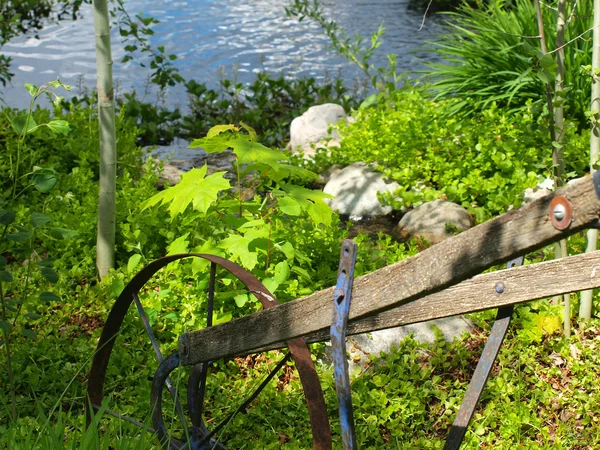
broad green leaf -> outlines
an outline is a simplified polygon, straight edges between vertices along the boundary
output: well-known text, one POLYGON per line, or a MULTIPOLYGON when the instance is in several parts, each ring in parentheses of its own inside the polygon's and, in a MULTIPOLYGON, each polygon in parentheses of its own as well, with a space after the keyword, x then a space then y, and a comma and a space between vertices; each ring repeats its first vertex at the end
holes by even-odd
POLYGON ((109 299, 111 299, 119 296, 125 287, 124 282, 122 279, 114 279, 111 284, 109 290, 109 299))
POLYGON ((16 216, 16 212, 12 211, 0 210, 0 224, 3 225, 9 225, 14 222, 14 220, 16 216))
POLYGON ((281 261, 275 266, 274 275, 275 280, 278 284, 282 284, 286 282, 289 278, 291 272, 288 263, 285 261, 281 261))
POLYGON ((5 321, 0 321, 0 329, 2 329, 6 334, 10 333, 12 329, 12 325, 9 322, 5 321))
POLYGON ((217 135, 211 138, 204 138, 195 140, 190 144, 189 148, 201 148, 205 150, 208 154, 221 152, 231 147, 231 135, 227 133, 217 135))
POLYGON ((32 176, 32 184, 38 191, 42 193, 46 193, 52 190, 55 186, 57 182, 56 172, 52 169, 46 168, 35 167, 32 176))
POLYGON ((40 272, 45 279, 51 283, 55 283, 57 282, 59 278, 57 272, 53 269, 49 267, 40 267, 40 272))
POLYGON ((248 229, 266 225, 264 219, 255 219, 257 220, 253 220, 243 223, 240 227, 239 225, 238 230, 248 229))
POLYGON ((37 320, 41 318, 42 316, 39 314, 34 312, 30 312, 25 314, 26 317, 32 320, 37 320))
POLYGON ((251 271, 256 265, 258 261, 257 252, 253 252, 248 249, 249 245, 253 239, 249 239, 248 237, 235 234, 233 234, 221 241, 219 246, 229 252, 233 261, 239 260, 242 266, 251 271))
POLYGON ((555 62, 552 54, 549 53, 544 55, 539 59, 539 63, 542 68, 546 69, 551 68, 556 65, 556 62, 555 62))
POLYGON ((555 79, 554 75, 552 75, 549 71, 544 69, 536 73, 539 79, 543 82, 547 84, 551 84, 554 83, 555 79))
POLYGON ((13 233, 6 236, 7 239, 12 241, 22 243, 27 241, 32 238, 34 232, 30 231, 23 231, 21 232, 13 233))
MULTIPOLYGON (((206 240, 203 244, 192 249, 193 253, 208 254, 215 255, 224 257, 225 255, 222 249, 218 248, 212 240, 206 240)), ((202 258, 193 258, 192 263, 192 271, 195 276, 198 273, 206 271, 211 262, 202 258)))
POLYGON ((140 261, 142 256, 139 254, 134 254, 129 258, 127 266, 127 272, 132 273, 138 265, 140 261))
POLYGON ((240 126, 245 130, 248 132, 248 137, 250 141, 256 141, 257 137, 257 133, 256 133, 255 129, 248 125, 243 122, 240 122, 240 126))
POLYGON ((279 249, 285 256, 287 260, 293 260, 295 255, 295 250, 292 244, 288 241, 287 241, 283 244, 275 244, 274 247, 279 249))
POLYGON ((277 290, 279 286, 279 284, 274 278, 270 277, 269 277, 262 280, 262 284, 272 293, 274 294, 277 290))
POLYGON ((33 330, 27 329, 22 329, 21 334, 25 337, 31 340, 35 340, 37 339, 37 335, 33 330))
POLYGON ((178 316, 177 312, 173 311, 174 312, 170 312, 162 317, 164 320, 177 321, 179 318, 179 314, 178 316))
POLYGON ((317 174, 309 170, 302 168, 283 163, 279 163, 277 170, 276 177, 271 176, 272 178, 283 179, 288 177, 292 177, 297 178, 303 180, 316 180, 320 177, 317 174))
POLYGON ((190 233, 189 232, 173 241, 168 247, 168 255, 187 253, 188 252, 189 244, 188 237, 190 233))
POLYGON ((64 240, 69 239, 77 235, 78 233, 77 231, 71 230, 66 229, 57 227, 54 227, 50 229, 50 235, 54 238, 60 240, 64 240))
POLYGON ((298 274, 307 281, 311 282, 312 280, 312 278, 306 270, 301 267, 297 266, 293 266, 292 268, 292 272, 294 272, 298 274))
POLYGON ((298 216, 302 214, 302 209, 300 205, 297 201, 290 197, 282 197, 278 199, 279 208, 282 213, 292 216, 298 216))
POLYGON ((169 203, 168 209, 172 218, 185 211, 190 204, 198 211, 205 215, 209 208, 217 199, 220 192, 230 188, 229 180, 224 178, 225 172, 218 172, 204 178, 208 167, 206 165, 199 169, 193 169, 189 172, 183 175, 180 183, 153 196, 142 205, 144 209, 157 204, 164 203, 169 203))
POLYGON ((270 149, 259 143, 250 141, 247 136, 241 136, 230 141, 230 145, 233 149, 234 153, 238 156, 238 163, 241 164, 259 163, 267 165, 276 172, 279 170, 279 162, 289 160, 288 156, 284 153, 280 151, 270 149))
POLYGON ((64 120, 52 120, 46 124, 54 133, 59 134, 64 134, 64 135, 68 134, 71 130, 70 126, 68 122, 64 120))
POLYGON ((38 90, 38 89, 35 85, 31 84, 25 84, 24 86, 25 88, 30 94, 33 97, 37 94, 38 90))
POLYGON ((13 278, 10 272, 9 272, 5 270, 0 270, 0 281, 7 282, 13 282, 13 278))
POLYGON ((292 185, 284 185, 283 189, 288 193, 290 197, 297 201, 304 211, 305 210, 316 224, 321 224, 330 225, 332 220, 333 212, 331 208, 323 200, 327 198, 331 198, 331 196, 320 191, 307 189, 303 187, 292 185))
POLYGON ((52 292, 42 292, 44 293, 40 294, 39 299, 44 302, 56 302, 60 301, 60 297, 54 293, 52 292))
POLYGON ((18 134, 22 136, 33 131, 37 128, 37 124, 32 115, 28 114, 24 114, 16 117, 12 120, 11 125, 18 134))
POLYGON ((241 308, 242 307, 247 303, 248 299, 248 294, 239 294, 234 297, 235 302, 237 306, 241 308))
POLYGON ((224 314, 216 316, 213 321, 213 325, 217 325, 228 322, 232 319, 232 314, 233 313, 229 312, 224 313, 224 314))
POLYGON ((39 227, 44 225, 52 220, 51 218, 41 213, 39 213, 35 212, 31 214, 30 219, 30 223, 35 227, 39 227))
POLYGON ((0 255, 0 270, 3 270, 6 266, 8 262, 6 258, 2 255, 0 255))
POLYGON ((238 129, 235 125, 231 124, 226 124, 228 125, 217 125, 210 128, 206 135, 206 138, 210 139, 226 131, 237 131, 238 129))

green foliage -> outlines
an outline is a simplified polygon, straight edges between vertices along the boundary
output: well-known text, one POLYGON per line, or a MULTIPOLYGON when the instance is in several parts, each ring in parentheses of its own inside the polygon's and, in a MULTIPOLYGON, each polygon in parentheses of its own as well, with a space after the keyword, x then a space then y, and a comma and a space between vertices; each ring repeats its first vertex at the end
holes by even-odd
MULTIPOLYGON (((508 114, 493 104, 481 113, 465 119, 447 117, 446 112, 452 103, 429 100, 424 89, 408 87, 397 92, 384 106, 357 111, 356 122, 342 128, 341 148, 331 150, 330 154, 325 151, 317 159, 322 164, 342 163, 347 164, 357 161, 373 163, 391 179, 398 182, 402 188, 386 199, 397 208, 415 205, 438 198, 444 198, 463 205, 482 221, 520 205, 523 190, 536 185, 540 178, 551 174, 551 154, 544 144, 546 135, 543 126, 539 125, 530 110, 512 114, 508 114)), ((572 125, 566 127, 567 172, 573 177, 585 174, 586 132, 580 137, 572 125)))
POLYGON ((220 81, 219 89, 215 90, 210 89, 204 84, 199 84, 192 80, 185 84, 190 100, 191 114, 184 118, 182 126, 185 131, 184 137, 195 138, 205 135, 210 128, 221 123, 245 123, 254 128, 267 147, 284 148, 288 139, 289 127, 292 120, 303 113, 311 106, 324 103, 336 103, 342 105, 347 112, 359 104, 359 99, 350 97, 341 79, 328 80, 320 84, 314 78, 289 80, 283 77, 274 78, 267 74, 259 73, 255 81, 247 86, 235 80, 224 79, 220 81))
MULTIPOLYGON (((444 61, 439 63, 430 63, 426 73, 438 98, 459 98, 448 110, 449 117, 458 113, 469 115, 486 110, 494 103, 510 112, 527 110, 529 100, 538 112, 545 108, 545 82, 553 83, 556 71, 556 52, 543 57, 540 47, 536 13, 534 3, 528 0, 496 0, 483 6, 464 4, 455 12, 448 12, 447 32, 438 42, 431 44, 431 50, 439 55, 444 61)), ((557 101, 564 97, 565 117, 577 120, 582 127, 586 122, 585 113, 589 108, 589 94, 591 90, 591 77, 581 71, 581 67, 590 64, 592 45, 591 35, 593 11, 592 1, 568 3, 566 15, 568 20, 565 31, 565 69, 564 92, 557 94, 557 101)), ((556 23, 555 1, 543 6, 545 36, 549 52, 555 49, 556 23)))

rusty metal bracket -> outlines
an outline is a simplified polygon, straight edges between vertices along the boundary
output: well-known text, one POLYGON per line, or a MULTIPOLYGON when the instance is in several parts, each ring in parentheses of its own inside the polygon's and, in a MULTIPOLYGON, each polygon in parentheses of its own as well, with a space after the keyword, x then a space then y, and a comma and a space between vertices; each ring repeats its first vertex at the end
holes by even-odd
POLYGON ((571 204, 567 198, 559 195, 553 198, 550 204, 549 211, 550 221, 555 228, 562 231, 570 227, 573 217, 573 209, 571 204))
MULTIPOLYGON (((498 309, 496 320, 492 328, 486 344, 477 365, 470 383, 468 387, 459 411, 452 426, 443 450, 459 450, 469 424, 473 416, 476 406, 482 393, 509 327, 514 309, 512 305, 503 307, 498 309)), ((506 268, 510 268, 523 265, 524 257, 520 257, 510 261, 506 268)), ((498 295, 502 295, 507 287, 501 281, 496 283, 494 289, 498 295)))
POLYGON ((350 381, 346 351, 346 330, 350 308, 354 270, 356 258, 357 244, 350 240, 344 240, 342 244, 337 282, 334 294, 333 320, 330 330, 335 382, 338 400, 338 406, 341 426, 343 446, 344 450, 356 450, 357 446, 354 424, 350 381))

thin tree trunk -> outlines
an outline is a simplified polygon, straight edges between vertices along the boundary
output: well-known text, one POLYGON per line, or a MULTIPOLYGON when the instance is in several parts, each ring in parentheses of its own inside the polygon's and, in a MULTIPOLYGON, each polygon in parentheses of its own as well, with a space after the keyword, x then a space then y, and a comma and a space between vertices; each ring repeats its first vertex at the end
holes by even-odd
MULTIPOLYGON (((558 0, 557 34, 556 36, 557 60, 557 70, 555 86, 555 93, 561 97, 555 102, 554 115, 554 120, 556 140, 553 144, 553 152, 552 157, 555 186, 560 188, 564 183, 564 168, 565 164, 564 159, 564 95, 560 96, 564 91, 564 74, 565 70, 564 63, 565 24, 566 6, 566 0, 558 0)), ((570 295, 568 294, 563 296, 564 308, 564 324, 563 332, 566 337, 570 337, 571 332, 570 295)), ((567 241, 568 240, 564 239, 555 245, 555 258, 568 257, 567 241)))
MULTIPOLYGON (((594 167, 598 161, 600 150, 600 125, 598 122, 600 119, 600 80, 596 74, 596 71, 600 70, 600 0, 594 0, 594 17, 593 40, 592 69, 592 74, 593 78, 591 96, 591 110, 596 112, 592 117, 590 149, 590 171, 595 172, 594 167)), ((592 310, 592 290, 581 292, 581 300, 579 314, 580 319, 588 320, 591 318, 592 310)), ((586 253, 595 251, 597 246, 598 236, 597 230, 588 230, 587 235, 587 242, 586 253)))
POLYGON ((100 277, 104 278, 114 266, 115 228, 116 216, 116 141, 114 95, 113 85, 110 25, 107 0, 93 0, 97 69, 97 78, 100 142, 100 180, 96 264, 100 277))

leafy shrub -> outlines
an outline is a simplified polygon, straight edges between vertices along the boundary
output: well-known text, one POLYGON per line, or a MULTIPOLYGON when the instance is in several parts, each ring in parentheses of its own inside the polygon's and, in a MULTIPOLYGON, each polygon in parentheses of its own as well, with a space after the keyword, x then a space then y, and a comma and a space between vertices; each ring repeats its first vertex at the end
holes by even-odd
MULTIPOLYGON (((432 89, 440 99, 458 97, 462 100, 452 104, 449 115, 459 112, 467 115, 490 108, 493 102, 509 111, 526 111, 528 101, 532 101, 534 107, 540 110, 545 106, 545 81, 553 82, 556 69, 556 53, 542 57, 534 2, 527 0, 495 0, 482 7, 463 4, 456 12, 448 12, 447 33, 431 46, 431 50, 439 55, 445 62, 428 64, 429 68, 425 72, 432 82, 432 89)), ((573 10, 567 10, 568 23, 565 30, 565 69, 565 116, 575 119, 581 124, 586 123, 584 112, 590 107, 591 76, 581 71, 581 67, 591 64, 592 44, 591 35, 593 11, 593 2, 573 2, 573 10)), ((551 6, 557 2, 551 2, 543 11, 545 34, 549 51, 555 48, 557 13, 551 6)))
MULTIPOLYGON (((425 90, 409 86, 397 92, 390 102, 375 109, 363 109, 357 112, 355 123, 342 127, 341 148, 331 150, 326 162, 347 164, 358 161, 373 163, 390 178, 398 182, 402 188, 387 199, 397 208, 413 205, 438 198, 446 198, 467 208, 481 221, 520 205, 523 190, 536 185, 540 177, 551 174, 551 149, 543 143, 548 141, 543 127, 539 126, 530 110, 509 115, 493 104, 480 114, 465 119, 449 118, 444 114, 447 103, 434 101, 427 98, 425 90)), ((585 170, 586 138, 575 134, 575 127, 567 126, 567 171, 572 176, 581 176, 585 170)))

